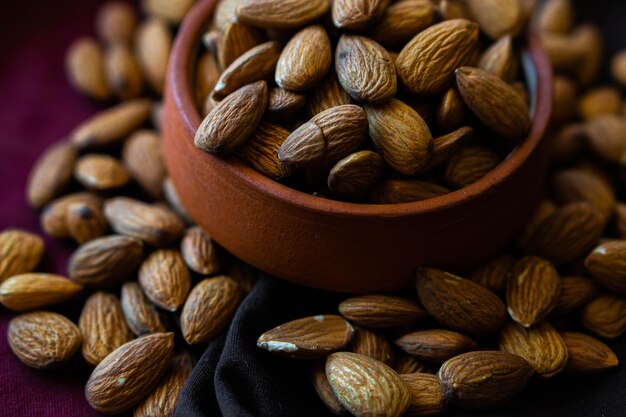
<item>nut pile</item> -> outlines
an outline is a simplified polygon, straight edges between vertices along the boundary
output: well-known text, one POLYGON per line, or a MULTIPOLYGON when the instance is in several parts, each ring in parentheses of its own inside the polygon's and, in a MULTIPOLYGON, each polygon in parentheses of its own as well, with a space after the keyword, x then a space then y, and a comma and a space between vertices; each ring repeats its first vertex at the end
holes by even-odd
POLYGON ((189 351, 215 338, 229 323, 242 298, 254 283, 254 271, 227 253, 189 219, 167 174, 162 155, 158 103, 163 86, 173 32, 194 1, 148 0, 144 2, 145 19, 139 23, 135 10, 122 1, 106 4, 98 13, 96 29, 100 39, 83 38, 72 45, 67 54, 67 76, 79 91, 96 100, 122 101, 83 122, 63 140, 47 149, 33 167, 26 194, 29 205, 40 212, 41 228, 50 237, 73 240, 79 245, 68 262, 66 276, 35 271, 45 252, 43 239, 29 232, 13 229, 0 232, 0 303, 6 308, 20 313, 11 320, 6 340, 21 362, 36 369, 58 368, 79 354, 95 368, 85 387, 86 400, 97 411, 109 414, 135 409, 135 416, 173 416, 177 398, 196 361, 189 351), (62 314, 62 303, 84 303, 76 324, 62 314))
POLYGON ((197 103, 205 117, 196 134, 195 145, 206 152, 223 156, 233 155, 263 175, 308 193, 338 200, 367 203, 398 203, 424 200, 460 189, 481 179, 501 163, 527 135, 531 125, 527 89, 521 76, 518 37, 524 30, 534 2, 515 0, 498 1, 370 0, 256 0, 222 0, 203 39, 206 49, 197 62, 195 92, 197 103))
POLYGON ((336 415, 424 416, 443 415, 455 409, 485 409, 503 404, 522 391, 532 380, 601 372, 617 367, 620 360, 605 342, 622 337, 626 332, 626 205, 619 200, 624 197, 626 141, 626 113, 621 89, 626 86, 626 52, 618 53, 610 63, 615 85, 595 86, 602 62, 602 37, 593 25, 574 26, 573 10, 569 0, 549 0, 537 9, 535 19, 555 71, 555 108, 553 120, 557 132, 551 139, 551 168, 546 197, 512 246, 463 278, 436 268, 424 267, 417 270, 414 296, 366 295, 346 299, 338 307, 338 313, 307 317, 273 328, 260 336, 256 345, 275 354, 291 358, 312 359, 311 383, 322 401, 336 415))

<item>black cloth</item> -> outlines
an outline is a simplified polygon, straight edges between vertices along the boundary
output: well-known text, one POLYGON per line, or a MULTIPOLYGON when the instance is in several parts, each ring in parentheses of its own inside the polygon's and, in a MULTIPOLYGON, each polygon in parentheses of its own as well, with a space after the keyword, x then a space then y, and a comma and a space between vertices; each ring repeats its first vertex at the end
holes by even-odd
MULTIPOLYGON (((263 276, 243 302, 226 334, 211 343, 199 361, 181 395, 176 413, 176 417, 212 417, 221 415, 225 417, 333 417, 318 398, 310 382, 311 361, 299 361, 278 357, 257 347, 256 340, 263 332, 287 321, 316 314, 337 314, 337 304, 346 296, 308 289, 263 276)), ((616 370, 592 376, 560 376, 548 381, 533 380, 521 395, 504 407, 486 412, 452 412, 452 417, 626 417, 626 371, 621 367, 616 370)), ((626 341, 623 337, 619 342, 610 344, 622 359, 626 358, 626 341)))

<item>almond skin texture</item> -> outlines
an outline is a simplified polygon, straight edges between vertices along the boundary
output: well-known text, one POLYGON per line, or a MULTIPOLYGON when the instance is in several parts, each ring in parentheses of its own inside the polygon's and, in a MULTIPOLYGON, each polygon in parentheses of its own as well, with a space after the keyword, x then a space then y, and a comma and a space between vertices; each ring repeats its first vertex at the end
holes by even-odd
POLYGON ((303 94, 283 89, 284 88, 276 87, 271 89, 269 93, 268 106, 266 112, 267 116, 273 120, 289 120, 299 112, 305 105, 308 97, 303 94))
POLYGON ((262 121, 252 135, 241 148, 237 151, 237 156, 246 164, 258 172, 272 179, 277 180, 287 177, 292 174, 292 169, 281 162, 278 158, 278 151, 282 145, 290 135, 290 131, 278 124, 267 121, 262 121))
POLYGON ((589 279, 575 276, 570 277, 563 277, 561 280, 561 293, 554 311, 555 314, 564 314, 574 311, 588 303, 593 298, 597 291, 597 287, 593 281, 589 279))
POLYGON ((554 309, 559 299, 561 288, 561 282, 557 271, 551 263, 538 257, 526 257, 517 261, 511 272, 506 289, 506 298, 509 314, 513 320, 528 328, 547 318, 554 309))
POLYGON ((126 185, 130 180, 130 175, 123 165, 117 159, 107 155, 97 154, 91 154, 81 157, 77 162, 74 171, 75 178, 85 187, 91 190, 98 191, 109 191, 126 185))
POLYGON ((480 335, 493 333, 503 324, 506 314, 505 307, 497 296, 483 287, 473 282, 435 268, 419 268, 417 272, 417 291, 420 302, 435 319, 447 327, 465 334, 480 335))
POLYGON ((85 387, 85 396, 89 404, 98 412, 106 414, 113 414, 122 412, 130 409, 145 397, 156 386, 167 371, 173 356, 174 344, 174 335, 170 333, 157 333, 136 339, 121 346, 105 358, 93 371, 85 387))
POLYGON ((249 138, 260 122, 267 105, 268 97, 267 83, 263 80, 247 85, 235 91, 218 104, 204 119, 195 135, 195 146, 208 153, 221 154, 230 153, 240 146, 249 138))
POLYGON ((393 179, 384 181, 374 188, 371 194, 371 202, 378 204, 390 204, 405 203, 430 199, 449 193, 450 190, 440 185, 428 182, 405 179, 393 179))
POLYGON ((506 139, 515 141, 519 140, 530 131, 531 121, 528 106, 522 97, 508 84, 496 76, 478 68, 462 67, 455 70, 458 88, 465 103, 476 116, 490 129, 506 139))
POLYGON ((270 352, 283 356, 295 358, 320 358, 346 347, 353 338, 354 332, 352 325, 339 316, 331 315, 318 315, 295 320, 281 325, 262 334, 257 341, 257 346, 270 352))
POLYGON ((605 243, 595 248, 588 256, 585 261, 585 267, 589 272, 602 286, 622 295, 626 295, 626 241, 615 241, 605 243))
POLYGON ((71 180, 74 164, 78 156, 77 152, 73 146, 67 142, 63 141, 51 146, 45 150, 43 154, 39 157, 32 169, 28 180, 27 199, 30 206, 36 209, 40 209, 63 191, 69 184, 71 180))
POLYGON ((369 133, 372 140, 385 162, 401 174, 409 175, 415 173, 425 166, 430 157, 432 146, 432 136, 427 124, 417 112, 407 105, 397 99, 393 99, 387 103, 379 105, 366 105, 365 109, 369 125, 369 133))
POLYGON ((613 351, 606 345, 600 341, 592 337, 582 333, 568 331, 561 334, 569 353, 569 359, 565 371, 569 373, 584 374, 599 372, 614 368, 618 366, 619 360, 613 351))
POLYGON ((131 175, 151 197, 157 199, 163 198, 163 183, 167 174, 162 153, 162 143, 159 134, 153 131, 145 130, 141 130, 134 133, 125 143, 122 154, 123 163, 127 170, 131 175))
POLYGON ((406 43, 421 31, 432 25, 435 20, 435 7, 430 0, 400 0, 388 6, 382 18, 371 30, 367 32, 367 36, 384 46, 388 48, 401 46, 406 43))
POLYGON ((426 311, 414 302, 408 299, 400 297, 387 295, 364 295, 347 299, 340 303, 338 308, 341 315, 352 322, 365 327, 385 329, 386 328, 397 328, 413 325, 427 316, 426 311))
POLYGON ((497 153, 486 147, 473 146, 461 149, 456 154, 452 155, 446 166, 445 178, 448 185, 456 189, 465 187, 483 178, 500 164, 501 160, 497 153))
POLYGON ((352 101, 350 97, 341 86, 334 71, 331 71, 323 81, 314 89, 310 92, 307 98, 307 110, 310 117, 315 116, 320 113, 331 108, 347 104, 352 104, 352 101))
POLYGON ((238 58, 251 49, 263 42, 265 39, 262 33, 253 27, 240 21, 232 20, 226 25, 218 38, 217 49, 217 56, 219 65, 222 69, 226 69, 238 58))
POLYGON ((351 343, 351 351, 358 354, 364 355, 391 366, 393 365, 394 357, 394 351, 391 345, 385 336, 368 329, 362 328, 357 328, 351 343))
POLYGON ((82 291, 82 285, 76 283, 62 276, 52 274, 40 273, 27 273, 16 275, 4 281, 0 286, 0 303, 11 310, 18 311, 24 311, 43 308, 68 301, 82 291))
POLYGON ((544 322, 527 329, 516 323, 508 323, 501 330, 499 338, 499 346, 501 350, 517 355, 527 360, 535 369, 536 374, 541 378, 549 378, 553 377, 564 369, 568 360, 568 351, 565 343, 557 331, 548 322, 544 322))
POLYGON ((81 352, 86 361, 92 365, 97 365, 110 353, 120 346, 132 340, 132 335, 125 322, 119 301, 115 295, 101 292, 97 292, 88 298, 83 307, 79 320, 78 325, 83 337, 83 341, 81 352))
POLYGON ((500 293, 505 287, 511 273, 512 268, 515 264, 515 260, 510 254, 504 254, 494 258, 471 273, 470 280, 471 280, 487 288, 495 293, 500 293))
POLYGON ((506 35, 516 36, 522 28, 524 18, 520 0, 468 0, 467 3, 470 13, 480 25, 482 31, 486 33, 490 38, 496 40, 501 38, 506 35))
POLYGON ((121 291, 121 307, 126 322, 130 330, 137 336, 141 336, 145 334, 153 333, 164 332, 165 328, 156 309, 147 299, 143 293, 140 286, 135 282, 130 282, 123 285, 121 291))
POLYGON ((278 151, 278 159, 289 166, 298 167, 311 167, 320 166, 336 162, 352 153, 366 139, 368 122, 365 113, 361 107, 354 105, 343 105, 328 109, 316 115, 309 121, 301 126, 289 135, 278 151))
POLYGON ((435 375, 423 373, 405 374, 400 376, 407 386, 411 394, 411 402, 405 416, 410 417, 437 416, 445 414, 447 410, 446 400, 439 378, 435 375))
POLYGON ((286 90, 299 91, 307 90, 318 84, 326 75, 331 65, 332 55, 330 40, 324 28, 318 24, 301 30, 292 37, 284 48, 276 65, 275 80, 278 85, 286 90))
POLYGON ((384 163, 381 157, 375 152, 365 150, 354 153, 339 161, 331 170, 329 174, 327 184, 329 189, 334 195, 347 200, 357 200, 366 198, 370 193, 375 184, 382 179, 384 172, 384 163))
POLYGON ((154 252, 144 261, 140 268, 138 281, 144 292, 150 301, 162 309, 169 311, 175 311, 183 304, 191 286, 191 280, 190 273, 179 251, 172 249, 162 249, 154 252))
POLYGON ((95 239, 104 235, 109 228, 101 208, 99 205, 87 203, 73 203, 67 208, 66 219, 67 227, 69 234, 77 243, 82 244, 95 239))
POLYGON ((264 29, 291 29, 303 26, 318 19, 328 12, 329 8, 329 4, 327 0, 247 0, 240 5, 236 10, 237 18, 242 21, 264 29))
POLYGON ((395 67, 391 56, 381 45, 366 37, 350 35, 342 35, 338 42, 335 54, 335 67, 339 81, 343 88, 356 102, 376 104, 386 102, 395 96, 397 89, 397 79, 395 67))
POLYGON ((43 240, 38 236, 29 232, 17 229, 7 229, 0 233, 0 283, 12 276, 33 271, 40 261, 44 253, 45 248, 43 240))
POLYGON ((532 366, 523 358, 506 352, 494 351, 479 351, 466 353, 455 357, 445 362, 439 370, 438 375, 443 387, 447 400, 462 409, 481 409, 498 406, 507 402, 522 391, 534 372, 532 366))
POLYGON ((353 353, 341 352, 329 355, 326 362, 326 374, 332 389, 343 406, 355 416, 359 417, 372 416, 379 416, 398 417, 403 415, 410 405, 410 393, 408 387, 394 370, 386 365, 369 357, 353 353))
POLYGON ((311 380, 315 390, 321 400, 334 415, 343 416, 349 416, 350 414, 343 406, 333 391, 328 381, 325 371, 325 363, 322 361, 313 366, 311 370, 311 380))
POLYGON ((626 297, 622 296, 614 295, 610 293, 605 293, 598 296, 585 306, 583 310, 581 322, 585 328, 603 338, 610 339, 616 339, 626 332, 626 297))
POLYGON ((21 362, 33 368, 40 369, 49 369, 57 367, 65 362, 69 361, 80 347, 82 340, 81 334, 77 326, 65 317, 57 313, 38 311, 17 316, 10 321, 7 336, 7 341, 13 352, 21 362))
POLYGON ((479 33, 478 27, 476 23, 463 19, 455 19, 436 24, 422 31, 406 44, 400 52, 395 64, 399 78, 411 93, 418 95, 431 95, 439 93, 451 85, 454 79, 454 70, 459 67, 468 64, 477 45, 479 33))
POLYGON ((333 2, 332 11, 332 18, 334 25, 338 28, 357 31, 367 29, 382 16, 391 0, 337 0, 333 2))
POLYGON ((413 373, 426 372, 426 367, 424 363, 410 356, 403 353, 398 355, 394 364, 394 370, 399 374, 409 374, 413 373))
POLYGON ((432 329, 434 330, 422 330, 406 334, 395 341, 395 344, 406 353, 421 360, 440 363, 446 360, 465 352, 478 349, 478 345, 470 338, 459 333, 447 330, 432 329))
POLYGON ((198 226, 188 229, 181 242, 181 254, 187 266, 194 272, 204 275, 212 275, 219 271, 221 267, 221 257, 219 256, 217 244, 212 240, 210 236, 198 226))
POLYGON ((551 183, 555 201, 561 205, 579 201, 586 201, 598 210, 606 222, 614 213, 616 203, 615 194, 609 185, 600 177, 590 172, 580 169, 569 169, 560 172, 554 175, 551 183))
POLYGON ((113 235, 93 240, 79 247, 70 258, 68 265, 68 272, 71 279, 86 286, 109 287, 116 285, 137 271, 143 257, 143 245, 141 241, 133 237, 113 235))
POLYGON ((207 342, 216 337, 230 322, 241 300, 241 291, 238 284, 232 278, 225 276, 206 279, 197 284, 190 293, 182 310, 180 322, 182 335, 189 344, 198 344, 207 342))

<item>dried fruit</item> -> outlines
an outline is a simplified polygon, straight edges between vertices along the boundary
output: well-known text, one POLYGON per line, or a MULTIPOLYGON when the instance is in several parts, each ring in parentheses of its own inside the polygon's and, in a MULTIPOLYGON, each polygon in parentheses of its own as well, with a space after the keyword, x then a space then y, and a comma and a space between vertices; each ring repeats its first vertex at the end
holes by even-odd
POLYGON ((52 237, 59 238, 70 237, 69 227, 67 223, 68 213, 69 207, 74 204, 84 204, 101 209, 103 202, 102 198, 89 192, 78 192, 61 197, 53 201, 44 208, 40 220, 41 226, 45 233, 52 237))
POLYGON ((509 36, 504 36, 485 51, 482 55, 478 64, 478 68, 486 71, 498 77, 507 82, 512 82, 515 78, 518 68, 518 63, 513 46, 513 39, 509 36))
POLYGON ((226 69, 238 58, 251 49, 263 42, 265 38, 262 33, 255 28, 249 25, 233 19, 233 21, 228 22, 219 36, 217 46, 217 56, 219 65, 222 69, 226 69))
POLYGON ((8 229, 0 232, 0 283, 12 276, 33 271, 40 261, 44 253, 44 242, 39 236, 23 230, 15 229, 8 229))
POLYGON ((569 355, 569 359, 565 370, 570 373, 585 374, 607 370, 618 366, 619 360, 613 351, 606 345, 600 341, 590 336, 581 333, 568 331, 561 334, 563 340, 567 348, 569 355))
POLYGON ((495 293, 501 292, 504 288, 511 274, 511 271, 515 263, 515 259, 510 254, 504 254, 490 260, 472 272, 470 279, 471 280, 487 288, 495 293))
POLYGON ((113 94, 120 99, 125 100, 140 96, 143 90, 144 84, 143 76, 141 69, 133 51, 127 44, 117 43, 110 46, 106 52, 104 59, 105 70, 107 81, 111 88, 113 94))
POLYGON ((566 204, 581 201, 585 201, 594 206, 606 221, 611 217, 615 209, 616 202, 614 192, 610 187, 602 178, 582 169, 569 169, 557 173, 552 179, 552 188, 556 201, 560 204, 566 204))
POLYGON ((414 324, 425 317, 427 313, 413 301, 401 297, 385 295, 364 295, 346 299, 338 307, 340 314, 352 322, 365 327, 374 328, 395 328, 409 326, 414 324))
POLYGON ((110 1, 102 6, 99 10, 97 15, 95 24, 98 35, 101 39, 109 44, 126 44, 128 45, 132 43, 137 22, 137 17, 135 11, 131 5, 121 1, 110 1))
POLYGON ((212 240, 210 236, 199 227, 196 226, 188 229, 181 242, 181 254, 187 266, 194 272, 204 275, 212 275, 219 271, 221 267, 221 259, 219 255, 219 250, 217 244, 212 240))
POLYGON ((404 45, 407 42, 420 32, 433 24, 435 20, 435 7, 430 0, 401 0, 392 3, 387 8, 381 19, 371 30, 367 32, 367 36, 384 46, 390 48, 404 45))
POLYGON ((335 26, 342 29, 358 31, 366 29, 371 26, 385 13, 387 6, 390 2, 389 0, 337 0, 332 3, 332 19, 335 26))
POLYGON ((330 385, 326 376, 325 369, 325 362, 319 362, 311 368, 311 378, 313 386, 319 397, 329 410, 335 415, 342 416, 346 416, 350 415, 337 398, 330 385))
POLYGON ((290 131, 278 124, 266 121, 262 121, 245 144, 240 147, 237 152, 237 156, 250 167, 271 179, 278 180, 288 176, 292 173, 292 169, 281 162, 278 158, 278 151, 290 134, 290 131))
POLYGON ((614 115, 608 115, 595 118, 586 124, 586 131, 588 138, 588 143, 591 149, 596 155, 610 163, 620 164, 624 161, 626 153, 626 140, 624 139, 626 134, 626 118, 614 115))
POLYGON ((179 251, 172 249, 162 249, 154 252, 144 261, 140 268, 138 280, 141 287, 150 301, 162 309, 169 311, 175 311, 182 305, 186 298, 191 285, 191 280, 190 273, 179 251))

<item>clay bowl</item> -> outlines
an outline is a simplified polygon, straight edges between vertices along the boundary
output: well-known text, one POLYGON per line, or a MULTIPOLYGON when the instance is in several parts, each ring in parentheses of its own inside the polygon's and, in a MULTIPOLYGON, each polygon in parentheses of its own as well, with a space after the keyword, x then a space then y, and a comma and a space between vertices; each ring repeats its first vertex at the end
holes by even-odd
POLYGON ((466 271, 499 251, 521 227, 540 199, 546 170, 547 150, 542 138, 547 127, 551 110, 552 84, 549 64, 536 36, 529 33, 525 63, 533 102, 533 125, 529 136, 500 166, 484 178, 468 187, 428 201, 391 205, 363 205, 326 200, 294 190, 264 177, 237 160, 211 156, 194 148, 194 134, 202 119, 193 104, 191 92, 192 62, 196 56, 203 31, 215 5, 216 0, 204 0, 197 4, 182 26, 172 51, 165 102, 163 135, 166 164, 182 201, 191 215, 219 244, 244 261, 272 275, 310 287, 343 292, 386 292, 412 287, 416 267, 422 265, 436 266, 459 272, 466 271))

